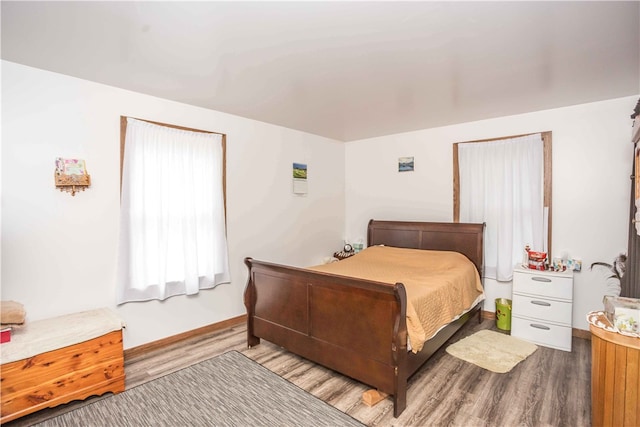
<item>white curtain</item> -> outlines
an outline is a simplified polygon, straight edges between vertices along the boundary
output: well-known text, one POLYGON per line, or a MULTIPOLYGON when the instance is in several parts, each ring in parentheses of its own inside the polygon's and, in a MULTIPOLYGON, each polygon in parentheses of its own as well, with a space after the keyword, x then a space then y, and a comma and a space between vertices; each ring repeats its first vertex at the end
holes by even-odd
POLYGON ((198 293, 200 289, 211 288, 230 281, 225 226, 223 194, 223 156, 221 135, 181 130, 128 118, 127 123, 122 181, 117 303, 158 299, 163 300, 174 295, 198 293))
POLYGON ((500 281, 512 281, 513 268, 516 263, 522 262, 525 244, 529 244, 532 250, 545 251, 546 222, 544 218, 543 193, 543 142, 540 134, 486 142, 458 144, 458 157, 460 176, 460 222, 486 222, 485 243, 485 276, 500 281))

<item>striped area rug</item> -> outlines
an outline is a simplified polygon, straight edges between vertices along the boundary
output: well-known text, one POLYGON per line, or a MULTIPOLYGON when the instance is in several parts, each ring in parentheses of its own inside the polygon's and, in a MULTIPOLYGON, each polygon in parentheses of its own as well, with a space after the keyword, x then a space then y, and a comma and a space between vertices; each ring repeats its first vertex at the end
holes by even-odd
POLYGON ((364 426, 361 423, 275 374, 238 352, 231 351, 115 395, 100 400, 43 422, 39 426, 256 426, 364 426))

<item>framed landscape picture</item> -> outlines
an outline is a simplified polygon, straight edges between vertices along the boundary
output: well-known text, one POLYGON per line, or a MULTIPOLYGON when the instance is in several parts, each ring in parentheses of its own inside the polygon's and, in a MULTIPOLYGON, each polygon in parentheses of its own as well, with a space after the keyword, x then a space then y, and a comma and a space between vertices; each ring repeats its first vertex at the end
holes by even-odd
POLYGON ((293 163, 293 190, 294 194, 307 194, 307 164, 297 163, 293 163))
POLYGON ((399 172, 403 172, 414 171, 414 157, 400 157, 398 160, 398 170, 399 172))

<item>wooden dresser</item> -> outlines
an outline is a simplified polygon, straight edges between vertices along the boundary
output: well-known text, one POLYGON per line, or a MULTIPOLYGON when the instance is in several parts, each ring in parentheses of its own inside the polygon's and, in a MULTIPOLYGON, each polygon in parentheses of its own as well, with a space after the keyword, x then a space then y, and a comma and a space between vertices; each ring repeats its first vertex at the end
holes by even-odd
POLYGON ((626 336, 590 325, 592 340, 592 376, 591 381, 592 403, 592 423, 593 427, 604 426, 640 426, 640 339, 626 336))

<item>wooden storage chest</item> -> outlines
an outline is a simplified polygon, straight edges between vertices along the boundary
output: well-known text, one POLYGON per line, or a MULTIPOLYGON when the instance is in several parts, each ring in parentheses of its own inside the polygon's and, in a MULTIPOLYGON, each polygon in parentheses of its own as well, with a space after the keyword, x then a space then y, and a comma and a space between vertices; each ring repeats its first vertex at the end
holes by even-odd
POLYGON ((2 361, 1 380, 1 424, 42 409, 109 392, 118 393, 125 390, 124 361, 122 339, 122 322, 105 308, 34 322, 21 331, 16 332, 9 343, 2 344, 0 356, 2 361))

